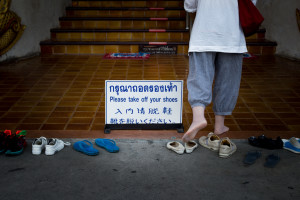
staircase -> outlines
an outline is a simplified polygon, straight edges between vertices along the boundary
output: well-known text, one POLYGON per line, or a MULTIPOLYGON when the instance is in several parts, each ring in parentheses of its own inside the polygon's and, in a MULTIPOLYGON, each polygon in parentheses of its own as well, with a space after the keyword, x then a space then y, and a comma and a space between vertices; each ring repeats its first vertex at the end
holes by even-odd
MULTIPOLYGON (((149 50, 153 53, 187 55, 188 51, 189 31, 186 27, 186 13, 183 7, 183 0, 85 0, 72 0, 72 7, 66 7, 66 16, 59 18, 60 24, 60 28, 51 29, 51 39, 40 42, 41 50, 41 54, 90 54, 121 53, 136 53, 149 50)), ((265 30, 263 29, 247 39, 247 44, 249 52, 254 54, 265 55, 274 54, 276 47, 276 43, 268 41, 264 39, 265 30)))

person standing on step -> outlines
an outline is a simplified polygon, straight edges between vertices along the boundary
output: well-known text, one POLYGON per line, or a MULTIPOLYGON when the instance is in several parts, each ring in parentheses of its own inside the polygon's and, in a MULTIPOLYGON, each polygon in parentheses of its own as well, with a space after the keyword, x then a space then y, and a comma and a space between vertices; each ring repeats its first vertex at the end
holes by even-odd
MULTIPOLYGON (((187 81, 188 96, 188 100, 192 108, 193 116, 193 122, 182 138, 185 143, 194 138, 199 131, 207 126, 207 122, 204 115, 205 109, 213 100, 213 109, 215 116, 214 133, 219 135, 226 132, 230 129, 224 125, 225 116, 231 114, 236 104, 239 92, 242 69, 243 53, 247 51, 246 43, 244 34, 240 25, 239 19, 238 0, 184 0, 184 9, 191 13, 196 12, 195 20, 191 32, 189 44, 189 73, 187 81)), ((251 1, 256 5, 256 0, 251 1)))

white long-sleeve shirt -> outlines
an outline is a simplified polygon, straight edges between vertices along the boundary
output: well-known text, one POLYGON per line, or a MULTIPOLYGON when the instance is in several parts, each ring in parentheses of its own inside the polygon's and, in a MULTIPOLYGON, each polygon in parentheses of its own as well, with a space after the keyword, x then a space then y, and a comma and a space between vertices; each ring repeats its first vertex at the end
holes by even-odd
MULTIPOLYGON (((197 12, 193 26, 190 38, 189 47, 189 52, 205 52, 210 51, 215 52, 238 53, 242 53, 247 52, 246 41, 242 30, 240 24, 239 19, 238 0, 184 0, 184 7, 187 12, 197 12)), ((253 3, 256 4, 256 0, 252 0, 253 3)))

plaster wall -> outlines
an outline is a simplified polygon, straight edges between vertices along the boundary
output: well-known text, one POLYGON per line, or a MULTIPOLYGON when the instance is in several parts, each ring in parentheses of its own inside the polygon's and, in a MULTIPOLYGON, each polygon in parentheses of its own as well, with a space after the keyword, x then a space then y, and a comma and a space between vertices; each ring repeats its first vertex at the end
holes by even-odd
POLYGON ((257 0, 257 7, 261 12, 265 19, 262 25, 266 30, 266 39, 271 40, 277 42, 278 45, 276 50, 276 54, 286 57, 297 59, 300 59, 300 32, 297 24, 296 13, 296 8, 300 9, 300 0, 257 0))
POLYGON ((21 24, 25 25, 26 28, 23 34, 17 43, 5 54, 0 57, 0 61, 8 60, 23 57, 25 57, 40 53, 40 47, 39 42, 43 40, 50 39, 50 29, 52 28, 59 27, 59 17, 64 16, 65 14, 65 7, 71 4, 71 0, 12 0, 10 10, 16 13, 21 19, 21 24))

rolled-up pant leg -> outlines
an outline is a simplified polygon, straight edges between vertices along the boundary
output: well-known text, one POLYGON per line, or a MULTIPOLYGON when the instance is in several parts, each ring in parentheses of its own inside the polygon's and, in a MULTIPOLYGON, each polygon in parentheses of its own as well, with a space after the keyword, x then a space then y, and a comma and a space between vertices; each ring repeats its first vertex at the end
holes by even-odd
POLYGON ((217 53, 215 63, 215 81, 213 91, 213 110, 216 115, 231 115, 231 114, 235 107, 239 93, 242 70, 243 54, 225 53, 217 53))
POLYGON ((211 103, 212 97, 212 87, 215 71, 215 60, 216 52, 191 52, 189 56, 189 73, 187 81, 188 96, 188 100, 192 108, 198 106, 205 107, 211 103))

